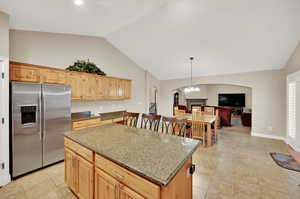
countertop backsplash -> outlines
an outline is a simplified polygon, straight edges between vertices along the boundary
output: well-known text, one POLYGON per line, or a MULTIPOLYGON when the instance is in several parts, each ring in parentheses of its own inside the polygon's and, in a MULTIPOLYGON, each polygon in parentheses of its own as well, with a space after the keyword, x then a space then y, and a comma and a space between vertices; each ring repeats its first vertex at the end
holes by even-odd
POLYGON ((71 112, 74 113, 74 112, 91 111, 91 114, 97 116, 99 115, 99 113, 113 112, 123 110, 128 110, 128 106, 126 102, 124 101, 81 101, 73 101, 72 104, 71 112))

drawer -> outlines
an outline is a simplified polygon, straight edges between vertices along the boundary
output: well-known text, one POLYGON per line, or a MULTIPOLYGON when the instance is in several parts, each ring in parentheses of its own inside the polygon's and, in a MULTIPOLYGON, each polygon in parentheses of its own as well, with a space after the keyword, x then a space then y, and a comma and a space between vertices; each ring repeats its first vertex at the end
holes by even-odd
POLYGON ((113 120, 111 119, 107 120, 103 120, 101 121, 101 125, 112 123, 113 123, 113 120))
POLYGON ((67 138, 64 138, 64 146, 68 148, 74 152, 81 156, 87 160, 91 162, 93 162, 93 151, 90 150, 71 140, 67 138))
POLYGON ((94 118, 96 119, 91 119, 87 120, 77 121, 73 122, 73 128, 74 130, 78 130, 84 128, 93 127, 101 125, 101 119, 99 118, 94 118))
POLYGON ((117 118, 113 119, 113 123, 114 121, 115 123, 123 121, 123 120, 122 116, 121 118, 117 118))
POLYGON ((157 185, 139 176, 128 170, 109 160, 97 154, 95 156, 95 164, 96 166, 112 176, 120 182, 126 186, 127 186, 133 190, 147 198, 155 199, 159 199, 160 197, 160 186, 157 185))

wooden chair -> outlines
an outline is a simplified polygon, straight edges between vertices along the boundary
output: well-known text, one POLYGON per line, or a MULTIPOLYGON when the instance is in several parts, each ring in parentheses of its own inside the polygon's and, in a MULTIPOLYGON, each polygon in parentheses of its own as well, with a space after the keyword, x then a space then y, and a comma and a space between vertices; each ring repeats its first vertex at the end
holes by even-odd
POLYGON ((200 121, 203 113, 200 111, 193 111, 192 114, 192 137, 198 139, 202 140, 203 141, 203 145, 206 146, 207 137, 206 132, 205 124, 204 124, 201 122, 200 121))
POLYGON ((180 117, 184 117, 186 115, 186 111, 185 110, 181 110, 175 109, 174 111, 174 115, 180 117))
POLYGON ((150 130, 154 131, 158 131, 161 117, 160 115, 148 114, 142 114, 141 128, 150 130))
POLYGON ((129 127, 133 127, 137 128, 138 119, 139 117, 139 113, 125 112, 123 114, 123 124, 129 126, 129 127))
POLYGON ((163 133, 180 136, 183 137, 191 137, 191 134, 187 134, 186 127, 187 119, 179 119, 171 117, 162 117, 162 128, 161 132, 163 133))
POLYGON ((204 114, 211 115, 215 115, 215 108, 213 107, 204 107, 204 114))
POLYGON ((193 106, 192 108, 192 112, 193 110, 198 111, 202 111, 202 107, 200 106, 193 106))

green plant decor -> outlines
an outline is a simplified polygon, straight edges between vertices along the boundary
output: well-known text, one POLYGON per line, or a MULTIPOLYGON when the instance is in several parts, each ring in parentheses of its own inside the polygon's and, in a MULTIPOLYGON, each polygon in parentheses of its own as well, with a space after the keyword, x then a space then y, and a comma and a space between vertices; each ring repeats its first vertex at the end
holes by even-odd
POLYGON ((97 65, 93 63, 88 60, 87 61, 85 60, 79 60, 72 65, 65 69, 72 71, 74 71, 83 72, 96 74, 106 76, 106 74, 96 66, 97 65))

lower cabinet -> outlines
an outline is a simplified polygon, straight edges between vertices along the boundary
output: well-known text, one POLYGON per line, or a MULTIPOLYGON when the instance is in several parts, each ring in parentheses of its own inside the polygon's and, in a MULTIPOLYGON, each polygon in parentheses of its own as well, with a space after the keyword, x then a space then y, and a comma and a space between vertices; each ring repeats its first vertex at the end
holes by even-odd
POLYGON ((86 160, 81 157, 72 151, 65 148, 65 182, 77 196, 81 199, 93 199, 94 172, 94 168, 93 164, 86 160))
POLYGON ((121 184, 116 180, 112 177, 100 169, 96 168, 95 173, 95 199, 146 199, 127 187, 121 184))
POLYGON ((192 165, 192 158, 189 158, 170 183, 166 186, 160 186, 149 181, 114 163, 79 144, 65 137, 65 182, 68 186, 79 199, 192 199, 192 174, 189 172, 192 165))

